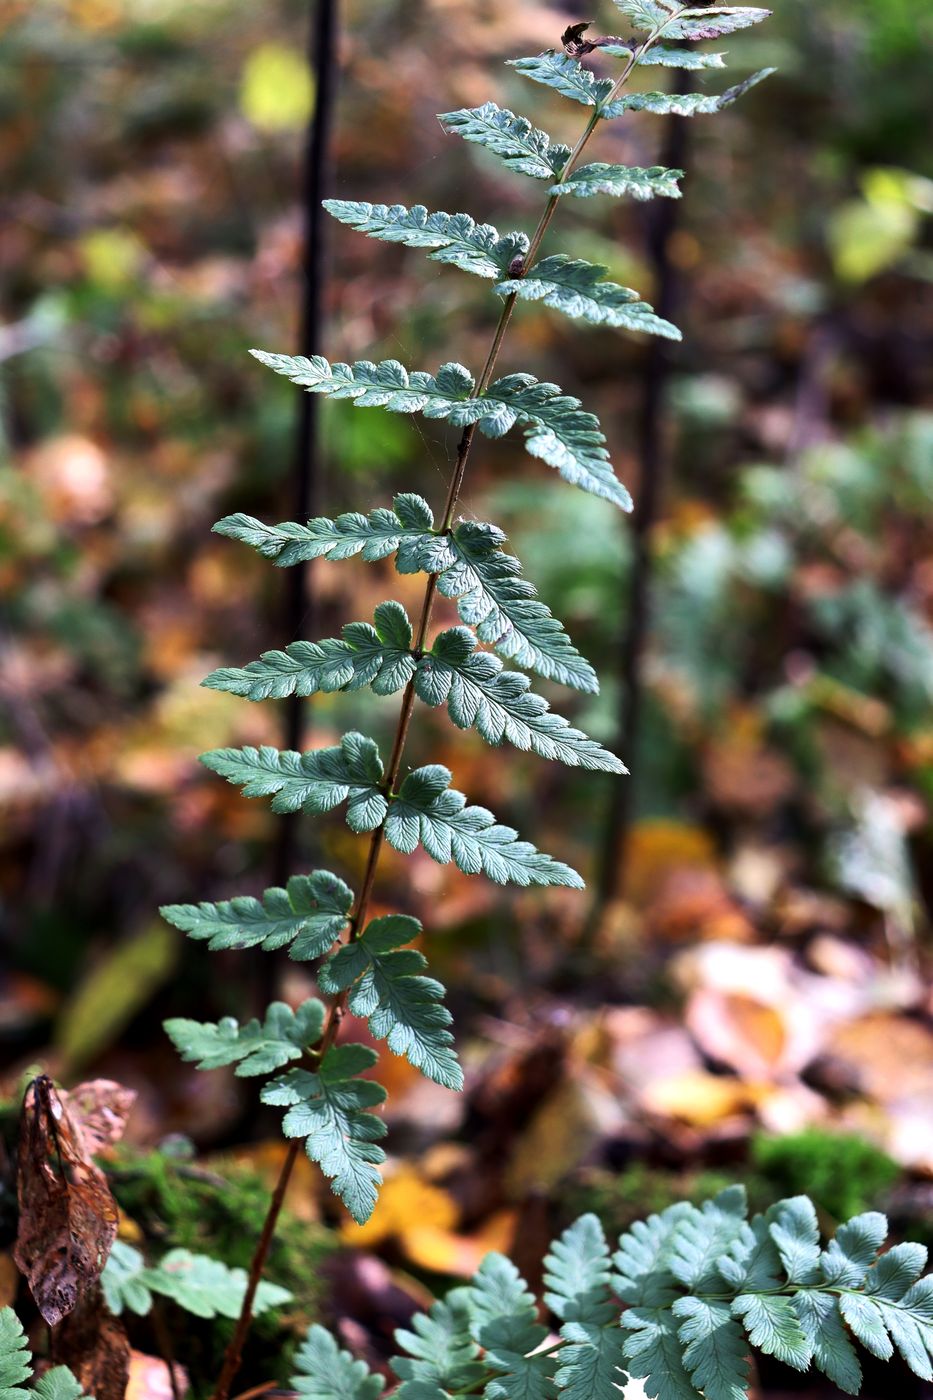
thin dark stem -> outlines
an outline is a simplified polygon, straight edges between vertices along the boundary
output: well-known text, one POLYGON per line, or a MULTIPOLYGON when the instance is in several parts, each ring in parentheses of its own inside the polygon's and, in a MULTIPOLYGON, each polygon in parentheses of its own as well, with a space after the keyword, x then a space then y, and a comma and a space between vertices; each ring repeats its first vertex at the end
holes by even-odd
MULTIPOLYGON (((249 1328, 253 1305, 287 1187, 298 1156, 299 1140, 293 1141, 285 1158, 250 1269, 248 1285, 233 1338, 226 1352, 222 1373, 211 1400, 228 1400, 231 1385, 239 1366, 242 1349, 249 1328)), ((364 926, 385 836, 385 822, 372 833, 362 885, 349 920, 349 942, 359 937, 364 926)), ((395 792, 415 702, 414 684, 410 681, 403 694, 394 741, 383 785, 387 798, 395 792)), ((461 435, 440 529, 444 532, 451 529, 476 431, 475 424, 467 427, 461 435)), ((473 397, 480 397, 491 381, 517 298, 514 294, 505 300, 482 372, 473 391, 473 397)), ((332 1002, 321 1040, 310 1053, 318 1064, 335 1042, 346 1009, 349 989, 338 995, 332 1002)), ((437 587, 437 575, 428 576, 414 642, 415 649, 423 649, 430 624, 437 587)), ((555 211, 559 197, 551 195, 532 237, 521 275, 527 274, 555 211)), ((562 171, 558 184, 568 178, 598 124, 599 116, 594 112, 562 171)), ((637 52, 630 60, 607 100, 612 101, 627 79, 637 60, 637 52)), ((655 40, 652 34, 642 48, 655 40)))
MULTIPOLYGON (((337 52, 338 0, 317 0, 309 35, 309 59, 315 82, 315 104, 305 147, 303 188, 304 228, 303 286, 298 353, 309 356, 321 352, 326 264, 326 219, 321 204, 329 186, 331 142, 338 76, 337 52)), ((319 420, 320 402, 316 395, 299 395, 291 497, 287 517, 302 522, 318 511, 321 491, 321 466, 319 420)), ((283 607, 283 625, 285 637, 290 641, 313 629, 313 597, 309 591, 309 566, 300 564, 287 571, 283 607)), ((292 872, 296 851, 299 814, 285 814, 280 819, 274 855, 273 883, 282 885, 292 872)), ((291 750, 302 749, 307 701, 295 695, 284 702, 284 748, 291 750)), ((267 970, 275 969, 275 958, 265 964, 267 970)))
MULTIPOLYGON (((652 535, 660 508, 666 467, 663 424, 664 403, 671 365, 670 341, 653 337, 645 357, 638 431, 640 470, 639 487, 632 519, 632 554, 626 616, 619 644, 620 662, 617 751, 634 759, 642 710, 642 660, 650 623, 650 593, 653 569, 652 535)), ((592 933, 606 904, 618 894, 623 882, 636 790, 631 782, 613 784, 597 880, 593 917, 588 930, 592 933)), ((668 320, 675 319, 679 298, 679 281, 671 255, 671 240, 677 225, 680 201, 661 199, 651 206, 648 225, 648 246, 656 291, 655 303, 658 314, 668 320)), ((660 163, 669 168, 685 168, 688 154, 687 122, 669 117, 660 163)), ((691 92, 691 73, 678 71, 677 93, 691 92)))
POLYGON ((171 1339, 162 1310, 161 1304, 154 1300, 151 1312, 153 1329, 160 1352, 168 1370, 172 1400, 182 1400, 171 1339))

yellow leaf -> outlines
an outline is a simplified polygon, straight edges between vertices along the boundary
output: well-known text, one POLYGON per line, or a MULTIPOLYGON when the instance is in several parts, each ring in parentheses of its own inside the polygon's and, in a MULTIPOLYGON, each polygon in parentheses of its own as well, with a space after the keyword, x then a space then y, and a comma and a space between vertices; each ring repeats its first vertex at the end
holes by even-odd
POLYGON ((367 1224, 358 1225, 347 1222, 341 1230, 346 1242, 369 1249, 389 1238, 398 1238, 403 1245, 409 1230, 435 1229, 445 1231, 453 1228, 458 1218, 458 1208, 447 1192, 425 1181, 418 1172, 410 1168, 404 1168, 385 1180, 376 1209, 367 1224))
POLYGON ((135 234, 128 230, 115 228, 92 230, 78 241, 89 280, 108 291, 118 291, 124 289, 135 280, 145 253, 144 247, 135 234))
POLYGON ((304 59, 286 47, 272 42, 259 46, 247 59, 241 77, 240 102, 243 113, 256 128, 268 132, 287 131, 301 129, 310 117, 314 103, 314 86, 312 76, 304 59))

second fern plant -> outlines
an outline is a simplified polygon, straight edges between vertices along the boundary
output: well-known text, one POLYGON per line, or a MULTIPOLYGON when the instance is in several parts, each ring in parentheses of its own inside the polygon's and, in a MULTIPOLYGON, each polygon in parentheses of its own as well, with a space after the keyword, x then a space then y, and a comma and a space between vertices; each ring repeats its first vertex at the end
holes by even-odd
POLYGON ((366 1074, 378 1058, 369 1047, 337 1038, 346 1012, 368 1019, 371 1032, 432 1079, 454 1090, 463 1086, 440 983, 425 974, 426 958, 409 946, 422 932, 418 921, 404 914, 367 919, 383 843, 409 854, 421 845, 433 859, 505 884, 584 887, 578 872, 533 845, 455 789, 449 769, 433 763, 403 775, 405 746, 416 701, 446 708, 455 725, 574 766, 622 775, 622 761, 553 712, 521 673, 509 670, 483 645, 547 679, 590 693, 599 688, 594 671, 528 583, 497 526, 457 520, 457 507, 476 432, 495 439, 519 427, 528 452, 559 472, 565 480, 626 510, 632 501, 613 469, 599 421, 557 386, 518 371, 494 378, 507 327, 518 302, 536 302, 579 321, 679 339, 679 332, 632 291, 605 279, 605 268, 561 254, 538 256, 553 215, 571 197, 678 198, 678 171, 581 162, 598 125, 633 110, 686 116, 718 112, 767 74, 762 72, 717 96, 623 93, 630 75, 639 67, 719 68, 724 56, 689 46, 757 23, 769 11, 750 8, 690 8, 669 0, 614 0, 633 28, 632 38, 584 39, 585 25, 568 29, 565 50, 513 61, 517 71, 583 107, 586 121, 572 150, 494 102, 440 116, 445 129, 496 153, 510 170, 545 183, 545 207, 531 236, 425 208, 328 200, 331 215, 368 236, 427 250, 429 257, 490 280, 502 306, 487 358, 478 375, 452 361, 433 373, 408 370, 395 360, 350 364, 255 351, 257 359, 305 390, 396 413, 421 413, 462 429, 450 486, 438 521, 424 498, 407 492, 368 513, 270 525, 237 513, 214 527, 284 567, 314 558, 380 560, 394 555, 397 571, 427 575, 420 615, 412 621, 398 602, 381 603, 372 621, 348 624, 340 639, 295 642, 238 668, 216 670, 204 684, 254 700, 371 687, 379 696, 403 692, 397 730, 387 761, 371 738, 351 731, 334 747, 303 753, 249 747, 208 752, 201 761, 252 797, 270 797, 275 811, 327 812, 344 805, 351 830, 370 834, 364 874, 356 893, 329 871, 297 876, 262 897, 165 907, 165 918, 212 949, 283 948, 300 960, 324 959, 317 978, 328 1003, 313 998, 295 1010, 276 1002, 260 1023, 169 1021, 166 1029, 184 1058, 205 1069, 235 1064, 239 1075, 265 1076, 261 1100, 285 1110, 283 1130, 292 1143, 259 1241, 241 1316, 215 1396, 227 1396, 285 1187, 302 1143, 357 1221, 366 1221, 376 1204, 385 1127, 375 1112, 386 1092, 366 1074), (429 638, 436 594, 456 600, 462 624, 429 638), (597 49, 621 66, 616 76, 598 77, 578 59, 597 49))

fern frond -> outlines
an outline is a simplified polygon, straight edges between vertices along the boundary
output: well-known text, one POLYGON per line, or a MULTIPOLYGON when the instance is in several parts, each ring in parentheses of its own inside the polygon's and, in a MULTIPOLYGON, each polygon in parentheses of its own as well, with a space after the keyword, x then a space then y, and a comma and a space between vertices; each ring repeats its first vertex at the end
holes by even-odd
POLYGON ((427 1313, 414 1314, 409 1329, 397 1329, 394 1335, 397 1345, 409 1355, 391 1360, 392 1369, 402 1382, 397 1393, 399 1400, 428 1400, 429 1395, 442 1396, 473 1390, 486 1374, 486 1368, 478 1360, 480 1348, 470 1335, 469 1288, 459 1288, 450 1292, 445 1300, 436 1302, 427 1313))
POLYGON ((570 154, 570 146, 553 143, 547 133, 537 129, 526 119, 500 107, 495 102, 487 102, 481 106, 439 114, 438 119, 445 130, 470 142, 481 145, 499 155, 510 170, 540 179, 552 179, 561 172, 570 154))
POLYGON ((770 17, 772 11, 763 8, 714 6, 709 8, 698 8, 685 10, 664 26, 663 37, 678 40, 697 41, 715 39, 755 25, 770 17))
POLYGON ((679 1320, 678 1337, 683 1347, 683 1363, 697 1390, 708 1400, 747 1400, 748 1376, 745 1341, 740 1327, 731 1315, 729 1303, 687 1295, 676 1300, 672 1307, 673 1315, 679 1320))
POLYGON ((384 1388, 385 1382, 383 1377, 371 1373, 365 1363, 339 1347, 329 1332, 318 1324, 312 1324, 293 1361, 297 1371, 290 1381, 291 1387, 308 1400, 377 1400, 384 1388))
POLYGON ((536 56, 506 61, 510 66, 534 81, 550 87, 566 97, 587 106, 600 108, 612 91, 614 84, 612 79, 597 77, 575 59, 563 54, 548 51, 536 56))
POLYGON ((647 168, 631 167, 596 162, 576 168, 566 180, 551 187, 549 194, 560 196, 567 194, 587 198, 602 194, 618 197, 632 197, 642 202, 656 197, 681 198, 678 182, 683 176, 683 171, 659 166, 647 168))
POLYGON ((618 99, 605 108, 604 116, 608 118, 620 116, 627 111, 649 112, 654 114, 687 117, 716 114, 731 105, 759 83, 775 72, 775 68, 764 68, 739 83, 716 95, 685 94, 654 92, 628 94, 618 99))
POLYGON ((254 357, 307 390, 354 401, 357 407, 382 407, 392 412, 409 413, 421 412, 430 419, 445 419, 460 428, 475 424, 486 435, 498 439, 518 423, 525 431, 525 450, 558 470, 564 479, 629 511, 632 497, 614 475, 598 420, 583 409, 577 398, 563 394, 557 385, 539 381, 529 374, 512 374, 496 381, 480 395, 474 395, 475 379, 462 365, 452 363, 442 366, 435 377, 423 371, 409 372, 397 361, 341 363, 330 364, 325 358, 278 355, 252 350, 254 357))
POLYGON ((238 1077, 269 1074, 302 1055, 320 1040, 325 1020, 325 1006, 317 999, 308 999, 294 1011, 286 1003, 274 1002, 267 1008, 264 1023, 255 1018, 240 1026, 234 1017, 225 1017, 218 1023, 204 1023, 176 1017, 164 1022, 164 1028, 184 1061, 196 1063, 199 1069, 208 1070, 235 1064, 238 1077))
POLYGON ((446 703, 452 721, 462 729, 475 728, 486 742, 498 746, 504 739, 522 750, 531 750, 545 758, 599 771, 623 773, 627 770, 619 759, 552 711, 544 699, 530 691, 528 678, 518 672, 502 671, 502 661, 486 652, 476 652, 476 636, 466 628, 453 628, 439 635, 429 653, 418 661, 414 688, 420 699, 433 706, 446 703))
POLYGON ((0 1312, 0 1400, 28 1400, 28 1392, 21 1388, 20 1383, 29 1379, 32 1373, 31 1358, 25 1333, 12 1308, 4 1307, 0 1312))
POLYGON ((265 891, 261 900, 245 895, 218 903, 183 904, 163 906, 160 912, 167 921, 195 939, 208 940, 209 950, 243 949, 258 946, 270 952, 291 943, 288 956, 296 960, 309 960, 320 956, 330 948, 348 922, 354 894, 342 881, 325 870, 306 876, 297 875, 290 878, 286 888, 273 887, 265 891))
POLYGON ((456 526, 448 542, 453 560, 438 577, 438 590, 443 596, 456 598, 460 615, 465 624, 475 627, 479 638, 519 665, 549 679, 588 693, 598 693, 598 681, 592 666, 579 653, 557 619, 538 598, 534 587, 522 577, 521 561, 501 549, 506 537, 495 525, 464 521, 456 526))
POLYGON ((392 800, 386 822, 386 839, 399 851, 410 855, 421 842, 429 856, 443 865, 452 861, 466 874, 482 873, 499 884, 514 883, 521 885, 560 885, 583 889, 583 880, 572 868, 537 850, 531 843, 520 841, 515 829, 497 823, 495 817, 485 808, 467 805, 463 794, 450 788, 451 772, 439 765, 431 765, 412 771, 403 782, 398 796, 392 800))
POLYGON ((404 1056, 430 1079, 456 1091, 463 1088, 463 1076, 448 1028, 452 1019, 442 1000, 445 990, 441 983, 422 974, 428 960, 415 949, 400 950, 419 935, 422 926, 417 919, 401 915, 389 915, 373 920, 359 937, 341 947, 321 969, 318 982, 324 992, 336 995, 349 989, 348 1007, 354 1015, 368 1019, 371 1031, 378 1039, 385 1039, 393 1053, 404 1056))
POLYGON ((484 1349, 484 1361, 498 1373, 487 1384, 483 1395, 489 1400, 552 1400, 554 1389, 555 1357, 547 1355, 532 1355, 547 1336, 546 1328, 537 1321, 535 1301, 514 1264, 502 1255, 493 1252, 484 1259, 469 1289, 467 1307, 470 1314, 473 1339, 484 1349))
POLYGON ((357 1077, 377 1063, 378 1056, 365 1045, 345 1044, 328 1049, 315 1073, 296 1068, 265 1085, 260 1096, 265 1104, 287 1108, 282 1130, 287 1138, 304 1138, 307 1154, 332 1182, 332 1188, 358 1223, 365 1223, 375 1207, 381 1177, 377 1168, 385 1159, 385 1153, 377 1144, 387 1131, 383 1120, 369 1110, 386 1100, 386 1090, 375 1081, 357 1077))
POLYGON ((498 283, 494 290, 503 297, 514 295, 522 300, 539 301, 573 319, 582 319, 594 324, 658 335, 671 340, 682 340, 681 332, 668 321, 656 315, 648 304, 640 300, 638 294, 630 289, 605 279, 608 268, 558 253, 536 262, 527 276, 498 283))
POLYGON ((243 668, 221 668, 208 675, 202 683, 205 687, 242 696, 252 701, 284 698, 293 694, 305 697, 321 692, 354 691, 368 685, 378 695, 391 695, 404 688, 414 673, 415 661, 411 653, 412 628, 404 608, 398 602, 386 601, 376 606, 373 623, 349 623, 342 630, 342 639, 327 639, 319 643, 297 640, 283 650, 269 651, 243 668))
POLYGON ((370 237, 411 247, 436 250, 427 255, 433 260, 454 265, 465 271, 487 278, 499 277, 506 271, 514 258, 528 252, 528 237, 519 231, 502 235, 490 224, 478 224, 467 214, 430 213, 424 206, 382 205, 363 201, 323 200, 323 207, 337 220, 370 237))
POLYGON ((269 746, 214 750, 200 756, 200 762, 235 785, 240 786, 247 797, 273 797, 272 809, 277 812, 305 811, 325 814, 347 801, 347 824, 356 832, 370 831, 380 825, 386 815, 387 800, 381 789, 384 769, 374 740, 352 731, 342 738, 339 745, 304 753, 278 750, 269 746))
POLYGON ((318 517, 303 525, 293 522, 270 526, 252 517, 239 513, 224 518, 213 526, 213 531, 248 544, 281 568, 322 557, 340 561, 360 554, 366 562, 375 562, 398 552, 400 572, 418 572, 421 566, 404 567, 406 561, 432 537, 434 518, 428 503, 414 493, 402 493, 394 497, 393 509, 377 508, 367 514, 348 512, 333 519, 318 517))
MULTIPOLYGON (((660 66, 685 70, 721 69, 725 67, 725 56, 723 52, 684 49, 654 44, 639 51, 636 62, 640 66, 660 66)), ((613 46, 601 45, 601 52, 614 53, 613 46)), ((626 54, 631 51, 625 49, 626 54)))
POLYGON ((559 1355, 560 1362, 555 1379, 562 1396, 569 1400, 618 1400, 618 1388, 625 1368, 624 1337, 618 1326, 611 1288, 611 1266, 610 1253, 601 1224, 595 1215, 584 1215, 555 1241, 545 1259, 545 1303, 563 1322, 559 1333, 565 1344, 559 1355))

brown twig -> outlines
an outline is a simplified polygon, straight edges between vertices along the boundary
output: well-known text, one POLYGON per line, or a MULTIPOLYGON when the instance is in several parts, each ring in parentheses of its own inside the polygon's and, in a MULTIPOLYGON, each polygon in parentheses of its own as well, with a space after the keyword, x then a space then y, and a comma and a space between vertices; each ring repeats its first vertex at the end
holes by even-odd
MULTIPOLYGON (((240 1315, 211 1400, 229 1400, 230 1387, 237 1371, 251 1319, 252 1307, 290 1178, 299 1153, 300 1139, 292 1141, 282 1167, 250 1268, 249 1279, 240 1315)), ((369 905, 384 839, 384 822, 372 834, 362 885, 349 921, 349 942, 360 936, 369 905)), ((416 698, 413 682, 409 682, 404 692, 392 750, 383 786, 386 797, 392 797, 397 782, 416 698)), ((460 440, 440 529, 443 534, 451 529, 476 431, 475 423, 465 428, 460 440)), ((517 298, 514 293, 505 299, 488 355, 471 397, 480 397, 490 383, 517 298)), ((344 991, 332 1002, 322 1038, 311 1053, 319 1063, 335 1041, 347 1004, 349 991, 344 991)), ((427 581, 414 642, 415 650, 423 648, 432 616, 438 577, 431 573, 427 581)), ((551 195, 535 230, 520 275, 528 274, 556 209, 560 196, 551 195)), ((595 111, 566 163, 556 183, 561 184, 569 177, 600 120, 595 111)), ((633 54, 606 101, 611 103, 627 81, 641 51, 655 41, 654 32, 633 54)))

